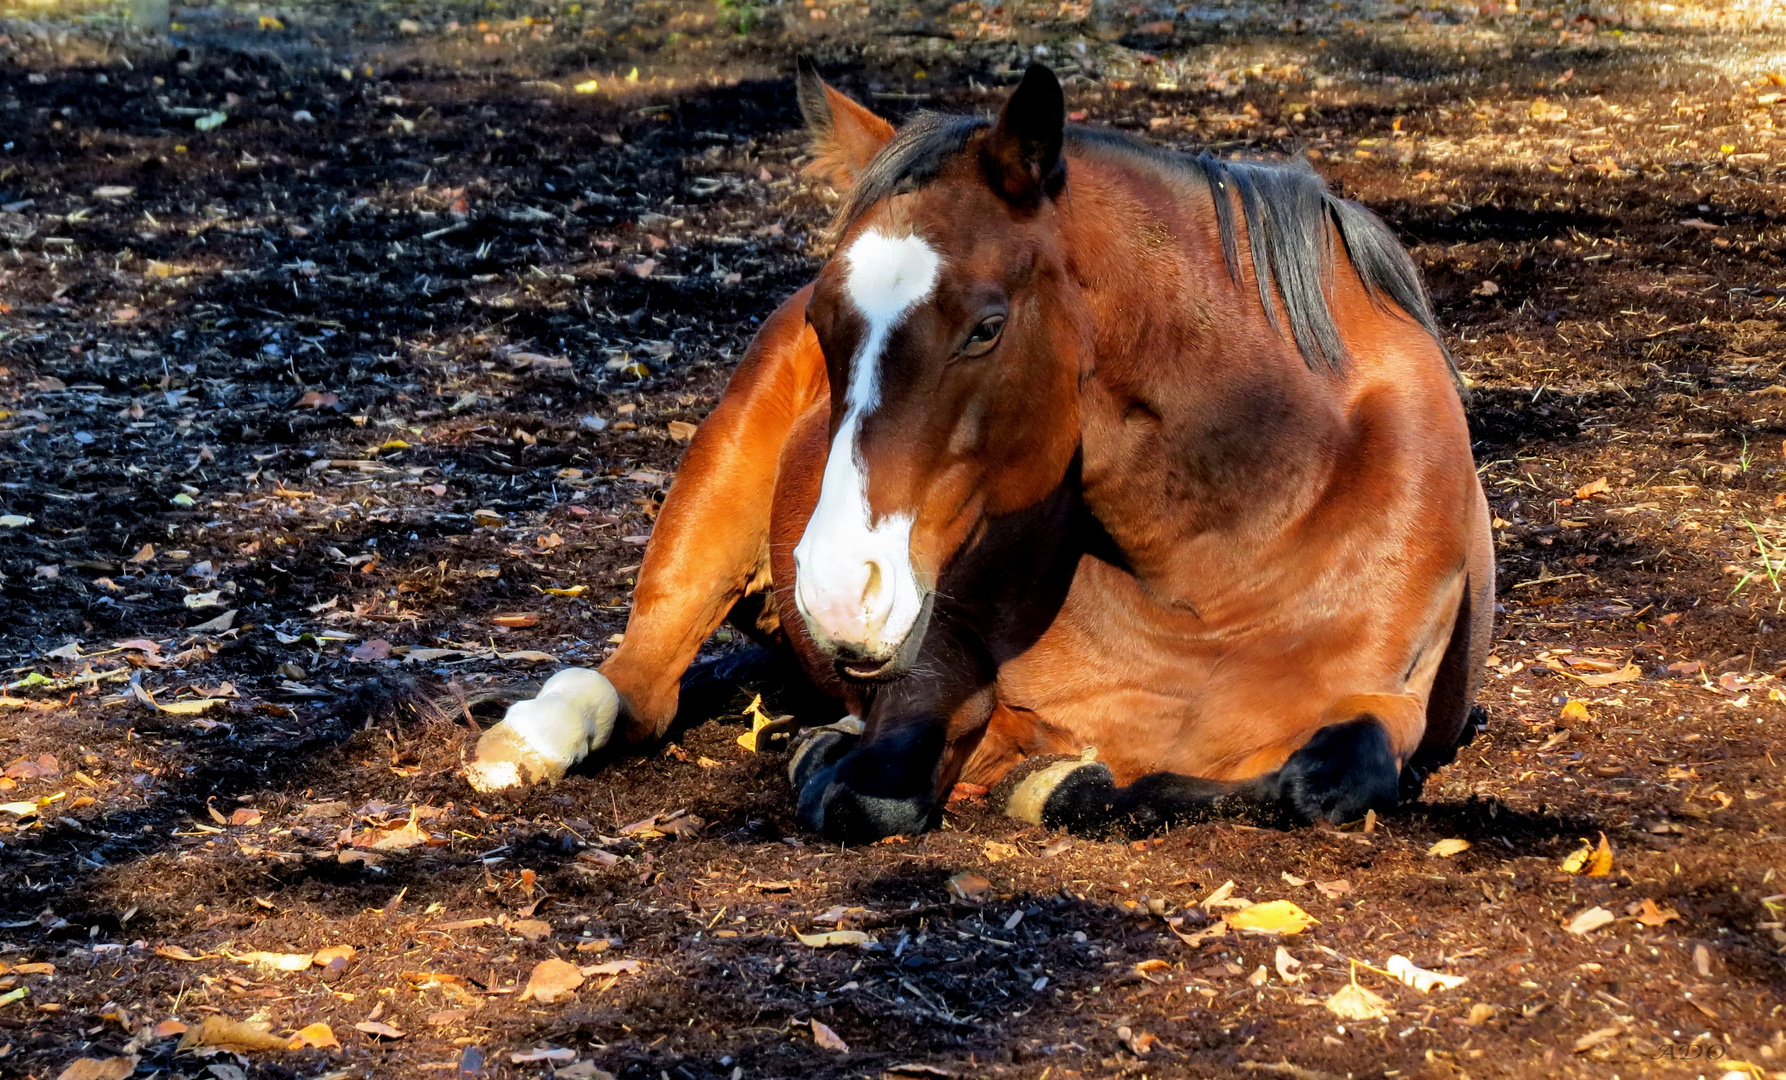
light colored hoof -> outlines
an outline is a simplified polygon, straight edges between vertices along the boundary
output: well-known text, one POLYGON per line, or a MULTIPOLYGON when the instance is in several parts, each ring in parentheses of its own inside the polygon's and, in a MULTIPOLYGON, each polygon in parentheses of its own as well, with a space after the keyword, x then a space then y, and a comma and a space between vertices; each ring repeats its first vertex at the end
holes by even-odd
POLYGON ((551 761, 535 749, 521 734, 504 722, 482 733, 472 760, 465 765, 464 774, 469 784, 479 792, 493 792, 530 784, 555 782, 563 777, 570 765, 551 761))
POLYGON ((619 708, 619 695, 607 678, 593 670, 574 668, 561 671, 546 682, 537 697, 512 704, 501 722, 482 734, 464 772, 469 785, 481 792, 495 792, 529 784, 557 782, 574 765, 610 739, 619 708))
POLYGON ((1095 761, 1098 751, 1093 747, 1087 747, 1078 760, 1062 761, 1044 767, 1022 780, 1008 799, 1005 811, 1007 816, 1033 824, 1042 825, 1044 811, 1049 798, 1069 776, 1095 761))

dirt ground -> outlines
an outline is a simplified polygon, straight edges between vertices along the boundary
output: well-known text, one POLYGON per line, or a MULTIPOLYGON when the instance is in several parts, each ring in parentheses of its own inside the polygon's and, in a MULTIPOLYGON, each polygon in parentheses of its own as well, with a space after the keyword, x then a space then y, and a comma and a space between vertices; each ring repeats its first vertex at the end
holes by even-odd
POLYGON ((1786 732, 1786 205, 1786 22, 1774 4, 1244 4, 990 3, 433 0, 176 9, 170 42, 131 36, 106 14, 0 7, 0 770, 0 1076, 185 1077, 962 1077, 1786 1077, 1786 732), (707 412, 758 321, 824 258, 827 195, 804 184, 790 70, 800 52, 884 113, 992 108, 1031 56, 1056 65, 1077 114, 1189 150, 1309 155, 1337 187, 1381 212, 1416 252, 1463 372, 1501 559, 1499 642, 1483 696, 1489 726, 1415 805, 1364 826, 1273 831, 1213 823, 1137 842, 1071 840, 1003 819, 993 799, 956 805, 938 833, 861 849, 828 848, 796 827, 780 751, 741 748, 743 694, 659 752, 595 762, 555 788, 513 798, 476 796, 455 773, 483 694, 602 656, 625 625, 631 576, 688 432, 707 412), (1224 931, 1220 889, 1232 902, 1290 900, 1318 921, 1293 936, 1224 931), (468 706, 392 718, 389 691, 419 680, 468 706), (1463 982, 1422 991, 1384 974, 1392 955, 1463 982), (1327 1007, 1354 980, 1384 1000, 1352 1020, 1327 1007), (1564 860, 1605 835, 1610 872, 1571 874, 1564 860), (868 939, 826 947, 797 937, 840 928, 868 939))

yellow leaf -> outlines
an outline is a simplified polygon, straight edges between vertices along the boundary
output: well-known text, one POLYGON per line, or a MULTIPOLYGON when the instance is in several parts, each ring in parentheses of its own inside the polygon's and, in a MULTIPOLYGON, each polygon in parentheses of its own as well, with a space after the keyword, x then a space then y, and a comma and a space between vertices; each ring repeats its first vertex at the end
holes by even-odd
POLYGON ((1322 1002, 1328 1010, 1343 1019, 1352 1020, 1363 1020, 1381 1018, 1387 1014, 1389 1002, 1354 981, 1322 1002))
POLYGON ((582 584, 565 588, 542 588, 535 586, 540 592, 552 595, 568 597, 577 597, 582 595, 587 591, 587 587, 582 584))
POLYGON ((289 1043, 289 1049, 296 1050, 308 1047, 322 1049, 340 1048, 340 1045, 328 1023, 317 1022, 300 1029, 293 1034, 289 1043))
POLYGON ((1586 703, 1577 699, 1570 699, 1563 706, 1560 715, 1562 719, 1586 722, 1592 719, 1586 703))
POLYGON ((595 79, 590 79, 575 84, 573 88, 575 92, 583 94, 596 93, 599 89, 599 82, 595 79))
POLYGON ((824 948, 840 946, 852 946, 868 944, 872 939, 865 932, 853 930, 840 930, 807 935, 796 932, 797 939, 804 945, 814 948, 824 948))
POLYGON ((1578 499, 1585 499, 1597 494, 1605 494, 1610 492, 1611 488, 1607 479, 1602 477, 1578 488, 1574 497, 1578 499))
POLYGON ((752 721, 751 731, 737 737, 737 743, 745 750, 754 753, 758 752, 757 735, 773 721, 763 712, 761 695, 757 694, 744 712, 752 721))
POLYGON ((1446 838, 1435 843, 1427 850, 1430 856, 1446 858, 1452 857, 1470 849, 1472 845, 1469 841, 1458 838, 1446 838))
POLYGON ((404 440, 400 439, 391 439, 380 445, 379 451, 393 451, 411 448, 411 444, 404 440))
POLYGON ((1561 868, 1565 873, 1574 874, 1580 874, 1587 866, 1594 853, 1593 845, 1584 841, 1582 845, 1568 856, 1563 862, 1561 868))
POLYGON ((1301 932, 1318 921, 1293 902, 1286 900, 1277 900, 1253 905, 1226 917, 1226 922, 1234 929, 1259 933, 1291 935, 1301 932))
POLYGON ((302 971, 311 967, 314 959, 314 953, 299 954, 264 952, 251 952, 230 956, 236 961, 269 970, 286 971, 302 971))
POLYGON ((262 14, 259 18, 259 25, 262 30, 281 30, 285 29, 285 24, 276 16, 262 14))
POLYGON ((226 704, 227 698, 200 698, 161 704, 161 712, 177 715, 197 715, 210 711, 219 706, 226 704))
POLYGON ((1600 835, 1598 848, 1594 852, 1586 870, 1586 876, 1597 877, 1609 875, 1613 864, 1613 851, 1606 835, 1603 831, 1600 835))

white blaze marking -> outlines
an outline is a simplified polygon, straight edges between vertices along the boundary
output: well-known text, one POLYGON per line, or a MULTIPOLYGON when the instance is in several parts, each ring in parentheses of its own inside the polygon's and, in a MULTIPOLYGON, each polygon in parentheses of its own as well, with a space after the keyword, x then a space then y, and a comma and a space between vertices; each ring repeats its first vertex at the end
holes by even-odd
POLYGON ((910 558, 911 515, 895 514, 873 522, 868 500, 867 478, 858 443, 861 421, 880 404, 880 363, 888 340, 909 311, 932 294, 942 262, 936 251, 917 235, 894 236, 875 230, 860 235, 844 253, 846 294, 868 326, 853 363, 845 396, 846 412, 829 452, 818 502, 795 552, 798 605, 818 640, 851 643, 876 656, 890 657, 911 630, 922 608, 921 595, 910 558))

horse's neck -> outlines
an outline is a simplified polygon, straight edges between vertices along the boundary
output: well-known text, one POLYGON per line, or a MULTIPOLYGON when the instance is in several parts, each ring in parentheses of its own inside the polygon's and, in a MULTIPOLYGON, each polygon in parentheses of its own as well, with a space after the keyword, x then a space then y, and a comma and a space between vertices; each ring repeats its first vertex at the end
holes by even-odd
POLYGON ((1344 410, 1325 381, 1333 376, 1310 370, 1291 343, 1269 324, 1249 276, 1236 286, 1224 266, 1211 203, 1196 185, 1107 163, 1075 163, 1064 226, 1089 314, 1094 349, 1081 391, 1085 505, 1103 526, 1136 576, 1161 598, 1191 603, 1225 563, 1241 564, 1306 510, 1337 452, 1344 410))

